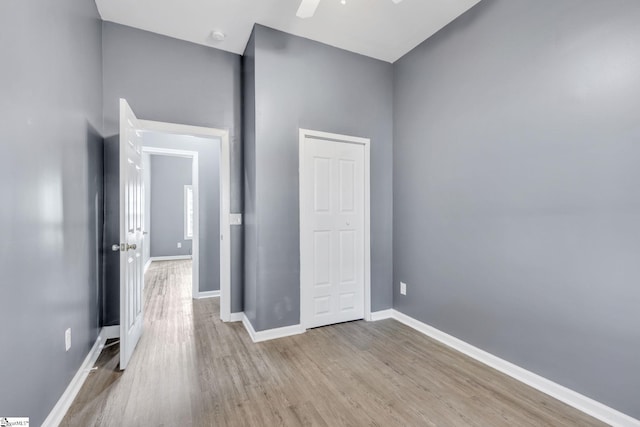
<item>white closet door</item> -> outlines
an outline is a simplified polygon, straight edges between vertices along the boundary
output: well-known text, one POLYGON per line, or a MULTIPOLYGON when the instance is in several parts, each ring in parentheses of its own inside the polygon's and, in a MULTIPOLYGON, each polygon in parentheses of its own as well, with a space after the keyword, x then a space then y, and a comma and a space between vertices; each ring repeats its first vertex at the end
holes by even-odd
POLYGON ((306 137, 302 169, 301 215, 305 215, 304 227, 301 231, 301 258, 303 297, 303 327, 310 328, 364 318, 365 239, 364 202, 365 198, 364 161, 364 145, 311 138, 306 137))

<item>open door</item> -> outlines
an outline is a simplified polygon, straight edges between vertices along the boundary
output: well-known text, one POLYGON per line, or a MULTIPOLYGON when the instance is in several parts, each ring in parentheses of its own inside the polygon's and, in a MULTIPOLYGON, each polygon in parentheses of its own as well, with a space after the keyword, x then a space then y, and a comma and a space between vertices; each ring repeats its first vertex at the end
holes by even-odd
POLYGON ((120 222, 120 242, 119 246, 120 254, 120 370, 125 369, 141 336, 143 328, 143 247, 143 199, 142 146, 140 126, 136 117, 125 99, 120 99, 119 184, 120 222))

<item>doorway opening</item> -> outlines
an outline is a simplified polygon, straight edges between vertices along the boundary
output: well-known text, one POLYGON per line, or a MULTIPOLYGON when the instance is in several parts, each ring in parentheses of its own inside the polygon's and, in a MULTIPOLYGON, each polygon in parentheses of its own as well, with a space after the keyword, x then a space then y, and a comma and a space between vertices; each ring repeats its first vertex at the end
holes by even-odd
MULTIPOLYGON (((191 266, 191 298, 200 298, 206 296, 219 296, 219 291, 200 292, 200 276, 199 272, 200 246, 199 237, 200 198, 199 155, 198 151, 154 147, 159 140, 166 140, 170 145, 179 146, 181 142, 181 137, 172 138, 162 134, 145 131, 142 135, 142 151, 144 202, 143 258, 145 275, 152 262, 188 261, 191 266)), ((202 139, 203 143, 217 144, 217 141, 202 139)), ((215 183, 204 183, 202 191, 207 191, 207 186, 215 183)), ((217 193, 217 189, 210 190, 217 193)))
MULTIPOLYGON (((212 297, 220 297, 220 318, 224 321, 230 321, 230 226, 229 217, 230 195, 230 156, 228 131, 224 130, 145 120, 138 120, 142 137, 142 146, 145 160, 148 156, 151 166, 149 177, 155 175, 153 168, 154 160, 171 159, 191 162, 191 183, 180 185, 181 193, 173 210, 178 213, 183 247, 178 249, 178 242, 173 242, 177 250, 182 248, 182 254, 175 257, 151 253, 154 248, 154 216, 152 207, 146 205, 153 203, 151 198, 145 196, 145 211, 149 208, 150 217, 145 217, 145 235, 144 251, 148 250, 149 260, 189 259, 188 247, 191 246, 192 274, 192 295, 193 299, 212 297)), ((164 171, 165 177, 176 170, 164 171)), ((151 182, 151 192, 155 192, 151 182)), ((158 175, 163 176, 163 170, 158 175)))

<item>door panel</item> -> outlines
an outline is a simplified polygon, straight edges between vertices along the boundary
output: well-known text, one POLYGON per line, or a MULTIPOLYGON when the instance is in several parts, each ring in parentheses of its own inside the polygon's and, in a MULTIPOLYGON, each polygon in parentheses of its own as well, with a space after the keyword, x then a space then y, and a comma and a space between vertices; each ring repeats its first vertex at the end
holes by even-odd
POLYGON ((330 209, 331 175, 330 167, 331 165, 331 160, 327 158, 317 157, 314 160, 314 177, 315 213, 329 213, 330 209))
POLYGON ((352 161, 340 160, 340 181, 339 185, 340 203, 340 211, 343 213, 352 213, 355 208, 355 162, 352 161))
POLYGON ((357 261, 356 261, 358 249, 356 239, 356 232, 351 230, 342 230, 338 232, 340 237, 339 244, 339 263, 340 267, 339 274, 339 283, 342 285, 354 284, 357 279, 356 275, 357 261))
POLYGON ((121 98, 120 103, 120 247, 121 260, 120 265, 120 369, 125 369, 141 336, 143 327, 143 296, 142 292, 143 284, 143 190, 142 145, 138 122, 133 112, 125 100, 121 98))
POLYGON ((331 270, 331 231, 315 231, 314 233, 314 278, 315 276, 314 284, 315 286, 324 285, 331 285, 331 280, 330 274, 331 270))
POLYGON ((301 213, 304 217, 304 227, 301 231, 301 270, 304 319, 300 321, 308 328, 364 318, 364 270, 365 266, 364 227, 364 145, 309 138, 305 140, 301 185, 301 213))

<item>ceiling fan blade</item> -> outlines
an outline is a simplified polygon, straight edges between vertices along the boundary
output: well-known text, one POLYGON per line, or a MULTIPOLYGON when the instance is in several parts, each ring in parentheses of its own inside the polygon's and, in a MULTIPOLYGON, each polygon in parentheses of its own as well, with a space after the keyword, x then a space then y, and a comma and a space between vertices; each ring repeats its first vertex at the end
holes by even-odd
POLYGON ((319 4, 320 0, 302 0, 300 5, 296 14, 300 18, 309 18, 313 16, 319 4))

